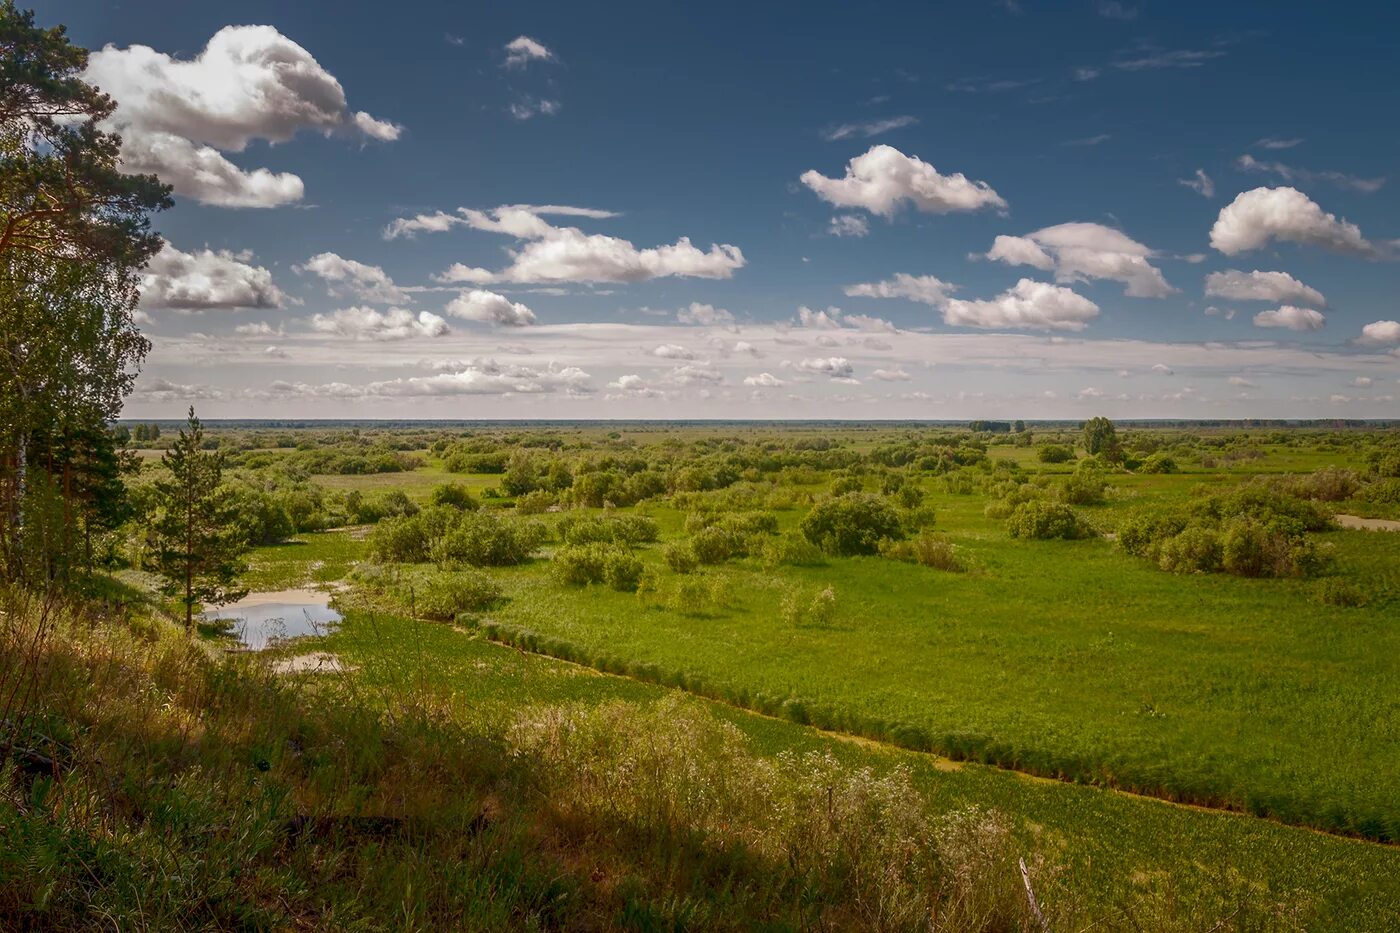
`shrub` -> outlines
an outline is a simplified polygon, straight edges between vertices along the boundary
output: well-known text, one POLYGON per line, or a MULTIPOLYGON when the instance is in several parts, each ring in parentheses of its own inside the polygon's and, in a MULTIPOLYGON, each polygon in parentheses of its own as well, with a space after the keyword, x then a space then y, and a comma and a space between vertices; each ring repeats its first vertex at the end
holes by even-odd
POLYGON ((1041 446, 1037 450, 1037 457, 1040 462, 1050 464, 1057 464, 1067 462, 1074 459, 1074 453, 1072 449, 1063 445, 1046 444, 1041 446))
POLYGON ((401 516, 380 521, 373 529, 368 538, 368 551, 372 560, 394 563, 419 563, 427 560, 430 541, 422 522, 415 517, 401 516))
POLYGON ((643 575, 644 565, 638 557, 629 551, 613 547, 605 557, 604 564, 603 581, 614 590, 630 592, 636 590, 643 575))
POLYGON ((1138 466, 1137 472, 1147 474, 1174 474, 1179 472, 1178 464, 1172 457, 1164 453, 1159 452, 1150 455, 1138 466))
POLYGON ((826 626, 834 621, 837 605, 837 598, 834 588, 829 585, 813 594, 809 594, 798 587, 792 587, 786 590, 780 603, 780 615, 784 623, 795 627, 804 625, 819 626, 826 626))
POLYGON ((714 525, 700 530, 690 540, 690 547, 696 558, 701 564, 717 564, 736 556, 742 556, 745 552, 745 543, 742 538, 731 530, 719 525, 714 525))
POLYGON ((1352 470, 1336 467, 1327 467, 1297 480, 1292 491, 1304 498, 1332 502, 1340 502, 1351 498, 1359 492, 1361 487, 1360 477, 1352 470))
POLYGON ((828 553, 840 556, 877 554, 881 540, 903 538, 903 532, 898 514, 888 502, 880 497, 862 493, 850 493, 821 501, 803 518, 800 527, 807 539, 828 553))
POLYGON ((1107 483, 1100 469, 1090 459, 1081 462, 1073 474, 1064 481, 1059 490, 1060 501, 1073 505, 1084 505, 1102 503, 1107 483))
POLYGON ((900 512, 901 523, 906 532, 911 534, 933 528, 936 524, 936 513, 934 507, 929 505, 920 505, 913 508, 906 509, 900 512))
POLYGON ((563 540, 569 544, 582 544, 592 542, 606 542, 633 545, 657 540, 659 533, 655 522, 647 516, 625 515, 612 517, 598 516, 569 516, 559 522, 558 529, 563 540))
POLYGON ((1323 605, 1345 608, 1363 608, 1368 602, 1365 591, 1351 581, 1337 578, 1328 578, 1320 581, 1314 596, 1323 605))
POLYGON ((766 541, 763 546, 762 559, 765 566, 771 568, 783 565, 802 566, 819 565, 823 563, 823 552, 802 534, 798 532, 785 534, 766 541))
POLYGON ((491 512, 466 513, 434 543, 431 553, 433 560, 445 566, 465 565, 476 566, 504 566, 522 563, 529 558, 545 539, 548 530, 538 521, 515 521, 502 518, 491 512))
POLYGON ((1040 500, 1033 500, 1017 506, 1008 520, 1008 531, 1012 537, 1044 540, 1049 539, 1077 539, 1090 536, 1092 531, 1073 509, 1064 504, 1040 500))
POLYGON ((414 596, 415 610, 420 617, 434 620, 453 621, 459 613, 484 611, 497 604, 502 598, 501 590, 494 580, 486 574, 478 572, 440 574, 427 581, 414 596))
POLYGON ((637 590, 643 574, 643 564, 630 550, 620 545, 594 541, 583 544, 563 546, 556 551, 553 560, 553 568, 557 577, 566 585, 586 585, 592 583, 604 583, 616 590, 625 591, 637 590))
POLYGON ((517 497, 515 504, 516 511, 520 514, 529 515, 541 514, 546 512, 557 503, 556 495, 546 490, 536 490, 517 497))
POLYGON ((477 509, 479 505, 466 486, 460 484, 448 483, 435 486, 430 495, 430 502, 434 505, 450 507, 462 511, 472 511, 477 509))
POLYGON ((1207 573, 1221 570, 1223 563, 1223 552, 1221 539, 1216 530, 1199 524, 1192 524, 1177 534, 1164 540, 1157 550, 1158 564, 1164 570, 1181 573, 1207 573))
POLYGON ((836 479, 832 484, 831 491, 831 496, 839 496, 862 491, 862 483, 859 477, 853 476, 844 476, 836 479))
POLYGON ((882 556, 907 562, 917 563, 940 570, 960 572, 966 569, 954 545, 944 537, 935 535, 928 532, 922 532, 910 540, 904 541, 886 541, 881 550, 882 556))
POLYGON ((673 572, 681 574, 689 574, 696 570, 700 562, 693 548, 686 542, 674 542, 665 546, 662 551, 663 558, 668 566, 673 572))

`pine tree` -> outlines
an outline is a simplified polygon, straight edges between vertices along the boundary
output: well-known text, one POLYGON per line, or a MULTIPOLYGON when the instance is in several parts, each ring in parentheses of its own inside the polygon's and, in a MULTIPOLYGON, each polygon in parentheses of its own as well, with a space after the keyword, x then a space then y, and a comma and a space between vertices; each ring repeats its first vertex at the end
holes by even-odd
POLYGON ((247 549, 247 541, 239 525, 234 502, 222 487, 223 452, 203 450, 202 425, 190 407, 187 427, 161 459, 168 474, 155 484, 161 506, 153 527, 157 571, 164 580, 163 593, 183 598, 186 629, 192 630, 194 608, 197 604, 226 602, 243 597, 248 590, 237 587, 237 578, 245 568, 241 558, 247 549))

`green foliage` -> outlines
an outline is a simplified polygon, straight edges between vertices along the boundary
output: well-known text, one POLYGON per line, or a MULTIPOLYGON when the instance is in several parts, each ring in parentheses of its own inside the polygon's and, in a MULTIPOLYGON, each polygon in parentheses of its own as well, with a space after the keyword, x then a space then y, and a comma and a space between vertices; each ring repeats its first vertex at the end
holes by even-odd
POLYGON ((1093 531, 1070 506, 1061 503, 1042 500, 1030 500, 1019 505, 1013 510, 1007 522, 1007 529, 1011 537, 1041 540, 1052 539, 1078 539, 1093 536, 1093 531))
POLYGON ((154 484, 161 507, 152 525, 155 569, 162 579, 162 591, 168 595, 179 595, 184 609, 186 629, 192 629, 194 608, 199 604, 222 603, 238 599, 247 592, 237 586, 237 578, 245 568, 242 558, 248 547, 247 531, 239 525, 236 503, 222 483, 223 454, 203 450, 203 428, 190 407, 187 426, 161 460, 166 473, 154 484))
POLYGON ((413 600, 416 611, 422 618, 452 622, 459 614, 485 611, 498 604, 502 598, 502 592, 498 584, 487 574, 475 571, 466 571, 447 574, 436 574, 427 580, 424 586, 413 594, 413 600))
POLYGON ((1173 474, 1179 472, 1179 467, 1176 460, 1168 454, 1161 452, 1148 455, 1137 467, 1137 472, 1145 474, 1173 474))
POLYGON ((881 555, 888 558, 922 565, 944 571, 961 572, 967 569, 955 545, 944 536, 936 535, 928 531, 922 531, 908 540, 900 541, 887 540, 882 544, 881 555))
POLYGON ((1060 501, 1072 505, 1085 505, 1103 503, 1107 483, 1102 470, 1094 460, 1087 459, 1080 462, 1075 471, 1061 485, 1058 492, 1060 501))
POLYGON ((807 592, 795 586, 784 591, 780 604, 780 616, 785 625, 796 627, 803 626, 822 627, 831 625, 835 620, 837 608, 837 599, 835 589, 830 584, 812 593, 807 592))
POLYGON ((1099 416, 1090 419, 1084 423, 1082 431, 1083 437, 1082 443, 1090 457, 1101 454, 1111 459, 1121 458, 1116 427, 1109 419, 1099 416))
POLYGON ((582 544, 569 544, 557 549, 552 560, 553 571, 562 584, 578 586, 594 583, 605 583, 614 590, 633 591, 637 589, 643 573, 643 564, 629 549, 621 545, 593 541, 582 544))
POLYGON ((838 556, 845 556, 877 553, 882 539, 899 539, 905 536, 898 513, 884 498, 862 493, 850 493, 826 499, 819 503, 803 518, 800 527, 807 539, 827 553, 838 556))
POLYGON ((565 516, 557 525, 558 534, 567 544, 581 544, 593 542, 610 542, 632 546, 656 541, 659 534, 655 521, 643 515, 627 514, 612 516, 593 516, 573 515, 565 516))
POLYGON ((505 566, 519 564, 529 559, 544 541, 547 531, 541 523, 534 521, 522 521, 503 518, 494 513, 482 511, 473 513, 463 513, 457 521, 449 525, 431 546, 430 557, 442 566, 505 566))
POLYGON ((694 550, 688 542, 672 542, 665 545, 662 549, 662 555, 665 562, 672 571, 679 574, 691 574, 698 568, 700 561, 694 550))
POLYGON ((445 506, 464 511, 473 511, 479 508, 479 504, 465 485, 448 483, 434 487, 430 495, 430 502, 434 505, 445 506))

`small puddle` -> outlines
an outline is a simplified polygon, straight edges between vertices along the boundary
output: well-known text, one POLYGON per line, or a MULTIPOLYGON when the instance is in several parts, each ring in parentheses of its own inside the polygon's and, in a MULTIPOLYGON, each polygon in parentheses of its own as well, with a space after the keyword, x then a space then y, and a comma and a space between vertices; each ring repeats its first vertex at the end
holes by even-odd
POLYGON ((252 593, 237 602, 206 610, 202 617, 207 621, 227 622, 229 633, 248 649, 258 651, 276 642, 301 636, 325 634, 343 618, 340 612, 329 606, 330 594, 316 590, 293 589, 271 592, 252 593))

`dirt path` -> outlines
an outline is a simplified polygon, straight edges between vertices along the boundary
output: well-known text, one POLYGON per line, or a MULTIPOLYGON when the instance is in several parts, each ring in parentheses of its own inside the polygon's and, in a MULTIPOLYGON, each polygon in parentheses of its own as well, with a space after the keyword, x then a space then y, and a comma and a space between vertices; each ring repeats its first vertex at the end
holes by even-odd
POLYGON ((1334 516, 1338 523, 1344 528, 1357 530, 1380 531, 1400 531, 1400 521, 1384 519, 1373 519, 1343 514, 1339 514, 1334 516))

